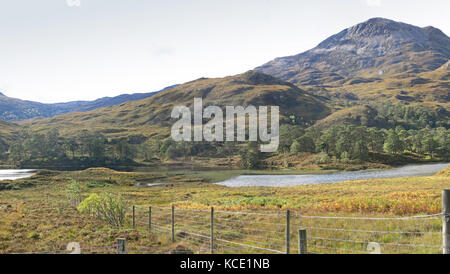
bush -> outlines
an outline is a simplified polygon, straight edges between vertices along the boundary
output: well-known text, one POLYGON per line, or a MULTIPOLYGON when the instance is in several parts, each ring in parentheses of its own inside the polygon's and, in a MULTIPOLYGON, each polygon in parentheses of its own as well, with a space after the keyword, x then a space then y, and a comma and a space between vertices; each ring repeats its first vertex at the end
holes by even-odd
POLYGON ((299 154, 302 150, 302 148, 299 142, 298 141, 294 141, 290 147, 290 152, 294 154, 299 154))
POLYGON ((78 181, 73 180, 72 183, 67 186, 66 190, 66 194, 69 202, 74 205, 77 206, 80 204, 81 200, 81 192, 82 192, 80 183, 76 182, 78 181))
POLYGON ((317 155, 315 160, 317 164, 325 164, 330 163, 331 160, 328 154, 324 152, 321 152, 321 153, 317 155))
POLYGON ((112 226, 119 227, 123 226, 127 209, 127 205, 120 195, 117 195, 109 193, 104 193, 100 194, 91 194, 89 197, 82 201, 78 207, 78 209, 81 213, 92 214, 97 217, 105 221, 112 226))

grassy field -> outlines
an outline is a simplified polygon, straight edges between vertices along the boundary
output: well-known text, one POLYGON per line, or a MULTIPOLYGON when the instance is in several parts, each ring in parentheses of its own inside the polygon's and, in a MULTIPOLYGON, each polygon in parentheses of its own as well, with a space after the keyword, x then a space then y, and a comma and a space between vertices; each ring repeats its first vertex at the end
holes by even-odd
MULTIPOLYGON (((190 228, 207 235, 209 208, 213 205, 216 211, 218 235, 224 239, 249 245, 262 244, 265 248, 283 251, 285 209, 290 209, 293 213, 311 216, 380 217, 395 217, 439 213, 441 209, 441 190, 450 187, 449 167, 435 176, 369 180, 316 185, 279 188, 258 187, 240 188, 229 188, 209 183, 240 173, 240 171, 205 171, 186 174, 157 172, 147 173, 116 172, 108 169, 99 168, 82 171, 63 172, 41 171, 31 178, 0 183, 4 190, 0 192, 0 253, 55 252, 64 250, 68 242, 81 242, 84 249, 101 253, 114 252, 113 246, 117 237, 127 237, 129 246, 136 252, 174 252, 174 250, 187 248, 192 250, 199 242, 177 234, 178 242, 172 243, 168 232, 146 231, 147 206, 154 206, 154 221, 166 229, 169 224, 170 204, 177 208, 177 231, 186 231, 190 228), (113 228, 91 216, 79 213, 67 200, 65 189, 74 179, 83 185, 83 198, 92 193, 110 192, 121 193, 128 204, 137 206, 138 230, 131 229, 131 218, 129 214, 124 228, 113 228), (136 182, 163 183, 152 187, 136 187, 132 185, 136 182), (270 215, 238 215, 231 212, 256 212, 270 215), (267 232, 251 233, 252 228, 267 232), (162 207, 158 214, 157 207, 162 207)), ((311 246, 318 252, 346 253, 361 249, 360 245, 369 241, 379 241, 390 247, 389 252, 414 252, 435 253, 441 237, 439 233, 441 220, 434 219, 418 222, 383 222, 376 220, 343 219, 335 220, 294 218, 291 225, 297 227, 311 227, 311 246), (402 233, 398 235, 365 233, 370 230, 383 231, 396 231, 401 229, 402 233), (422 249, 410 249, 411 243, 420 245, 422 249), (432 241, 433 247, 421 246, 432 241), (357 228, 359 233, 348 233, 357 228), (339 238, 331 245, 329 240, 339 238), (326 245, 327 250, 319 250, 326 245)), ((233 251, 229 245, 229 253, 250 252, 241 249, 233 251)), ((294 229, 292 233, 294 244, 296 235, 294 229)))

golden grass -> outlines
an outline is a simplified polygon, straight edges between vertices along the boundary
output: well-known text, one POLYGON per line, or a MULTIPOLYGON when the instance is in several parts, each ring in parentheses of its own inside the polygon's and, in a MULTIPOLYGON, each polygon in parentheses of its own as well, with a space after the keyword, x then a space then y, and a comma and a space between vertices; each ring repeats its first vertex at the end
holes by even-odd
MULTIPOLYGON (((298 214, 309 215, 388 217, 437 213, 441 211, 440 200, 441 190, 450 187, 447 168, 445 172, 441 172, 434 176, 353 181, 340 183, 278 188, 261 187, 229 188, 205 182, 199 182, 202 178, 196 173, 192 175, 164 175, 157 173, 116 172, 106 169, 90 169, 85 171, 63 172, 43 172, 29 179, 24 179, 13 182, 19 186, 26 185, 25 181, 33 181, 33 185, 19 190, 0 191, 0 253, 58 250, 64 249, 68 242, 77 241, 87 248, 92 249, 97 246, 113 246, 116 237, 124 236, 130 239, 128 243, 136 253, 145 251, 142 247, 151 247, 154 252, 172 252, 179 245, 191 248, 197 246, 191 241, 182 239, 172 244, 167 233, 146 232, 146 207, 151 206, 159 206, 168 207, 173 204, 178 209, 209 209, 212 205, 219 211, 235 211, 278 212, 282 214, 287 208, 298 214), (138 231, 130 230, 132 212, 128 212, 127 225, 124 229, 113 229, 96 219, 79 213, 76 209, 68 204, 64 189, 74 179, 82 183, 84 187, 83 198, 92 193, 108 191, 122 194, 130 205, 135 205, 142 209, 138 231), (164 184, 152 187, 135 187, 131 185, 137 180, 147 180, 164 184)), ((263 226, 264 218, 252 219, 247 216, 238 216, 234 214, 218 213, 224 215, 216 217, 230 227, 218 234, 242 243, 251 244, 257 236, 266 238, 267 248, 274 241, 283 243, 283 230, 273 235, 247 233, 250 227, 271 230, 273 226, 263 226)), ((330 227, 350 230, 363 227, 367 230, 405 229, 407 231, 438 231, 440 222, 432 220, 428 223, 399 223, 391 224, 384 222, 377 223, 339 222, 326 222, 312 221, 307 225, 325 228, 330 227)), ((385 252, 417 252, 419 249, 391 249, 396 243, 421 243, 429 240, 424 236, 408 239, 407 235, 384 238, 377 234, 371 236, 372 240, 385 241, 389 247, 385 252)), ((180 215, 176 231, 188 231, 194 227, 180 215)), ((209 215, 193 217, 191 221, 202 221, 205 225, 197 229, 207 233, 207 219, 209 215)), ((345 253, 357 247, 342 243, 337 246, 343 250, 333 250, 338 253, 345 253)), ((358 242, 361 236, 348 234, 335 235, 358 242)), ((333 237, 330 233, 310 231, 318 237, 333 237)), ((317 241, 310 243, 316 246, 318 253, 321 246, 328 243, 317 241)), ((283 217, 279 220, 265 219, 265 222, 283 223, 283 217)), ((432 242, 439 241, 440 237, 433 237, 439 232, 433 232, 432 242)), ((431 249, 421 249, 420 252, 435 252, 436 248, 431 249)), ((168 222, 170 218, 166 215, 160 221, 168 222)), ((115 252, 110 248, 106 252, 115 252)), ((297 226, 302 224, 292 223, 297 226)), ((334 249, 326 249, 330 252, 334 249)))

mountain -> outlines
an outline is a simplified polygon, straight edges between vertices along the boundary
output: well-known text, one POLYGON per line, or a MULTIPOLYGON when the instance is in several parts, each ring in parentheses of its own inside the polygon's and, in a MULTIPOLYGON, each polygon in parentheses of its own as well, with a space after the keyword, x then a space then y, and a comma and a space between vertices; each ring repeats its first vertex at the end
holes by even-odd
POLYGON ((450 97, 450 72, 448 68, 450 53, 450 38, 437 28, 431 27, 422 28, 415 26, 382 18, 374 18, 346 29, 330 37, 311 50, 292 56, 278 58, 254 69, 257 71, 265 73, 293 83, 306 90, 322 96, 326 96, 341 102, 387 100, 409 102, 430 102, 448 104, 450 97))
POLYGON ((259 72, 250 71, 239 75, 220 78, 203 78, 183 84, 150 97, 139 101, 131 101, 118 105, 99 109, 92 111, 66 114, 39 121, 33 122, 29 125, 34 131, 46 131, 53 128, 58 129, 61 134, 74 136, 83 130, 100 132, 112 138, 117 138, 127 136, 131 134, 142 134, 146 136, 151 136, 157 134, 168 134, 173 121, 169 118, 173 107, 178 105, 191 106, 196 98, 203 98, 203 106, 216 105, 221 107, 242 105, 267 106, 279 105, 280 109, 280 119, 286 119, 293 116, 299 121, 309 123, 325 117, 330 113, 329 109, 321 99, 309 94, 292 84, 259 72))
POLYGON ((3 93, 0 93, 0 120, 9 121, 17 121, 35 118, 47 118, 62 114, 73 112, 81 112, 88 111, 103 107, 117 105, 129 101, 135 101, 150 97, 158 93, 176 86, 174 85, 159 91, 147 93, 124 94, 114 97, 105 97, 92 101, 75 101, 63 103, 46 104, 37 102, 22 100, 5 96, 3 93))

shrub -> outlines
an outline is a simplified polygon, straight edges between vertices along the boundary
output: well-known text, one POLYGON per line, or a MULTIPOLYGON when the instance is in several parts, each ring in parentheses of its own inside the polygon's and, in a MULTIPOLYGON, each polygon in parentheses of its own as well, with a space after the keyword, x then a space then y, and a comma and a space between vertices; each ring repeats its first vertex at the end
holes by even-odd
POLYGON ((331 160, 328 154, 324 152, 322 152, 317 155, 315 160, 317 164, 325 164, 330 162, 331 160))
POLYGON ((101 194, 91 194, 89 197, 82 201, 78 207, 78 210, 82 213, 92 214, 97 217, 105 221, 112 226, 119 227, 123 226, 124 223, 127 206, 125 202, 120 195, 116 195, 111 193, 103 193, 101 194))
POLYGON ((77 206, 80 204, 81 200, 81 194, 82 192, 80 183, 74 180, 73 179, 72 183, 67 186, 66 190, 66 194, 69 202, 74 205, 77 206))
POLYGON ((302 148, 299 142, 298 141, 294 141, 290 147, 290 152, 294 154, 299 154, 301 152, 302 148))

